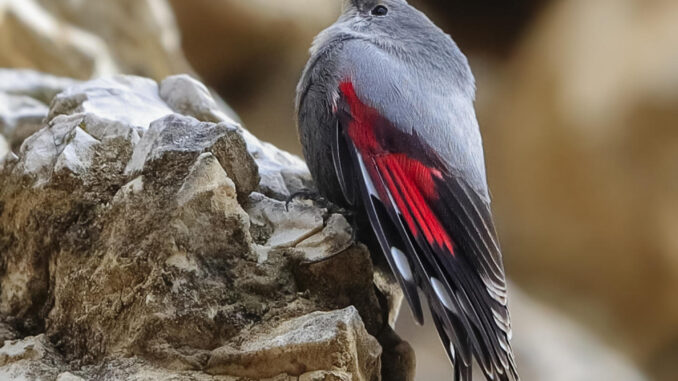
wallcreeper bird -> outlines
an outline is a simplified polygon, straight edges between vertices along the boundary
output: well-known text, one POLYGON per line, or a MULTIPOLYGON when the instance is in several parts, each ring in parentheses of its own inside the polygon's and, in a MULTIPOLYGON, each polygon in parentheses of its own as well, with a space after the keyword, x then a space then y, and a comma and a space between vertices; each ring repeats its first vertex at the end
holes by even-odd
POLYGON ((404 0, 344 0, 344 9, 337 22, 317 36, 311 49, 311 56, 297 89, 298 126, 305 157, 321 195, 366 216, 376 237, 377 246, 382 250, 418 322, 423 321, 418 289, 427 297, 434 322, 454 368, 454 380, 471 380, 473 358, 488 380, 519 380, 510 343, 511 327, 507 303, 507 293, 501 254, 491 214, 481 138, 474 110, 475 83, 466 58, 449 36, 404 0))

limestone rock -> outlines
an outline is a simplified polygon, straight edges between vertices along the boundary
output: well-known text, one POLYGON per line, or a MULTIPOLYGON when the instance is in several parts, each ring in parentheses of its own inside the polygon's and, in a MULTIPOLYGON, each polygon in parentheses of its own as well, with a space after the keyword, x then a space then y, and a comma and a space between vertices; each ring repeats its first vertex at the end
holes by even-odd
POLYGON ((159 87, 153 80, 130 76, 115 76, 74 84, 53 97, 39 130, 25 140, 17 151, 0 158, 0 321, 5 323, 1 332, 6 344, 8 356, 0 375, 33 379, 188 380, 238 380, 256 352, 269 357, 278 352, 298 354, 305 367, 285 367, 282 359, 273 367, 259 366, 261 380, 333 379, 378 380, 381 376, 382 333, 390 329, 384 316, 392 312, 375 287, 370 255, 364 246, 353 245, 347 221, 310 201, 296 201, 288 205, 270 196, 282 197, 309 176, 301 164, 286 172, 286 164, 269 162, 281 157, 300 163, 299 159, 262 143, 227 116, 199 82, 183 76, 167 78, 159 87), (237 348, 240 357, 227 365, 234 374, 210 375, 205 370, 224 366, 215 348, 237 348), (269 168, 279 181, 278 192, 259 184, 260 168, 269 168), (28 334, 39 338, 45 350, 28 349, 28 334), (253 153, 266 146, 265 153, 253 158, 253 153), (273 351, 262 343, 276 343, 273 351))
POLYGON ((367 333, 355 308, 350 307, 345 309, 327 313, 317 312, 288 321, 252 341, 247 341, 237 348, 223 347, 212 352, 208 365, 208 372, 215 374, 228 374, 237 376, 258 378, 269 377, 282 373, 293 375, 300 375, 309 370, 340 370, 352 374, 354 380, 380 380, 380 360, 381 348, 376 340, 367 333))
POLYGON ((72 115, 86 113, 95 114, 100 118, 119 122, 133 127, 142 131, 148 129, 151 122, 173 113, 172 109, 160 98, 158 91, 158 84, 150 79, 133 76, 118 75, 110 77, 103 77, 95 80, 77 84, 66 89, 54 98, 49 113, 49 120, 60 114, 72 115))

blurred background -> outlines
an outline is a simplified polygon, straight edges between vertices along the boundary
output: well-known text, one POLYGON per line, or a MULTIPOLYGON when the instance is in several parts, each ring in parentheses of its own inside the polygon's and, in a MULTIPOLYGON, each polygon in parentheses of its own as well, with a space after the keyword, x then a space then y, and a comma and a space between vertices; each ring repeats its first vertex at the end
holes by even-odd
MULTIPOLYGON (((456 39, 469 58, 478 83, 477 109, 485 144, 490 185, 508 274, 512 281, 511 304, 514 321, 514 345, 524 380, 678 380, 678 103, 678 1, 671 0, 411 0, 456 39)), ((82 79, 120 72, 159 78, 185 71, 200 78, 222 96, 254 134, 296 154, 301 153, 294 125, 293 101, 295 86, 306 60, 313 36, 336 19, 340 9, 340 0, 0 0, 0 67, 26 68, 82 79)), ((397 329, 416 349, 418 362, 417 381, 450 379, 450 369, 432 326, 415 327, 404 308, 397 329)), ((8 139, 15 148, 22 137, 8 139)))

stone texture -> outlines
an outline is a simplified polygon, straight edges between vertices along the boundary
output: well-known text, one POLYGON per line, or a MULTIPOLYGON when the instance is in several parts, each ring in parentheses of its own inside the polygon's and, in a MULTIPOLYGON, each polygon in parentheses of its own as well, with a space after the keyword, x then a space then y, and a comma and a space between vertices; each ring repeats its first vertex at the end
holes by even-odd
MULTIPOLYGON (((301 184, 303 165, 284 172, 285 163, 268 163, 278 157, 293 157, 257 140, 222 112, 201 83, 184 76, 170 77, 159 85, 151 80, 130 76, 115 76, 74 84, 53 97, 40 129, 21 143, 16 155, 9 153, 0 162, 0 317, 5 344, 0 371, 10 379, 27 379, 196 380, 240 380, 256 371, 259 380, 335 379, 378 380, 381 376, 382 333, 391 330, 384 316, 393 313, 375 287, 369 251, 353 243, 347 221, 310 201, 296 201, 288 205, 269 196, 283 197, 289 190, 285 184, 301 184), (297 358, 303 366, 285 366, 286 361, 279 359, 276 366, 251 366, 253 359, 271 358, 276 352, 297 358), (259 168, 267 167, 284 186, 276 193, 260 182, 259 168), (226 365, 219 348, 237 348, 226 365)), ((385 362, 384 368, 397 369, 385 362)))
POLYGON ((31 336, 18 340, 6 340, 0 350, 0 379, 7 380, 46 380, 55 379, 60 372, 66 368, 65 364, 44 334, 36 336, 31 336))
POLYGON ((380 360, 381 348, 376 340, 367 334, 356 308, 351 307, 333 312, 318 312, 288 321, 259 337, 254 341, 247 341, 235 348, 228 346, 214 350, 211 354, 207 370, 213 374, 227 374, 246 377, 259 378, 272 377, 278 374, 285 373, 298 376, 310 370, 337 370, 352 374, 355 381, 380 379, 380 360))

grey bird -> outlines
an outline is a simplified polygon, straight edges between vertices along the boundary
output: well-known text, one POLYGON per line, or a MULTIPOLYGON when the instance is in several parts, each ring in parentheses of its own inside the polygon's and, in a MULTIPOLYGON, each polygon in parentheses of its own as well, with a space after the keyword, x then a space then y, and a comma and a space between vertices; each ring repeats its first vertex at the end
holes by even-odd
POLYGON ((298 128, 304 154, 321 196, 366 217, 375 240, 372 248, 382 252, 401 287, 415 319, 422 325, 423 317, 419 289, 427 299, 434 322, 454 369, 454 380, 471 380, 474 359, 488 380, 519 380, 510 342, 511 326, 507 302, 507 290, 501 253, 491 213, 481 137, 474 109, 475 81, 466 58, 450 37, 404 0, 344 0, 344 9, 337 22, 319 34, 311 47, 311 57, 298 84, 296 103, 298 128))

